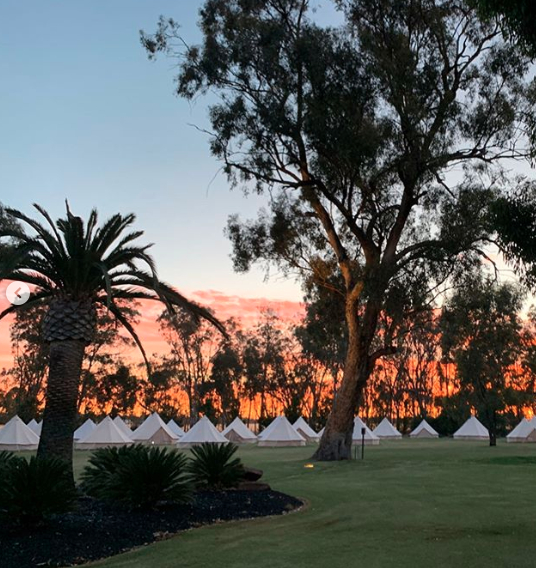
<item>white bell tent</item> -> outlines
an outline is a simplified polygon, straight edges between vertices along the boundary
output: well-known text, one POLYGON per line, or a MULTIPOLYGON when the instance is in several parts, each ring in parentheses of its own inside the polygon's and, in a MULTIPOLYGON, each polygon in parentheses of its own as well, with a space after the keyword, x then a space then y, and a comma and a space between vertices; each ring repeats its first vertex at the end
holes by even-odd
POLYGON ((300 416, 293 425, 294 429, 300 433, 307 441, 312 442, 318 442, 320 438, 319 434, 314 431, 305 420, 304 418, 300 416))
POLYGON ((95 429, 96 425, 92 419, 88 418, 80 427, 76 429, 73 436, 75 441, 80 440, 86 437, 89 433, 95 429))
POLYGON ((471 416, 453 435, 453 438, 457 440, 485 440, 489 439, 489 434, 488 430, 484 426, 475 416, 471 416))
POLYGON ((410 434, 410 438, 422 438, 427 439, 434 438, 438 438, 439 436, 438 432, 425 420, 423 419, 420 423, 410 434))
POLYGON ((306 439, 297 431, 294 428, 285 416, 279 416, 273 420, 271 424, 258 436, 259 440, 258 445, 264 447, 304 446, 306 445, 306 439))
POLYGON ((87 450, 105 447, 132 445, 133 441, 125 434, 120 429, 112 419, 108 416, 107 416, 84 437, 74 444, 77 449, 87 450))
POLYGON ((42 427, 42 421, 39 421, 39 422, 34 419, 32 419, 27 425, 35 434, 39 436, 41 435, 42 427))
POLYGON ((120 416, 116 416, 113 420, 113 421, 120 430, 126 435, 127 435, 130 439, 132 435, 132 431, 120 416))
POLYGON ((188 448, 205 443, 226 444, 228 443, 228 439, 219 431, 217 429, 207 417, 203 417, 178 441, 177 446, 180 448, 188 448))
POLYGON ((18 416, 15 416, 5 424, 0 430, 0 450, 12 451, 29 450, 36 450, 39 443, 39 436, 32 431, 18 416))
POLYGON ((231 442, 241 444, 249 444, 257 442, 257 437, 244 423, 238 416, 222 431, 222 435, 231 442))
POLYGON ((354 420, 354 427, 352 437, 352 445, 361 445, 363 436, 362 431, 363 427, 365 429, 364 440, 364 445, 378 445, 380 442, 380 438, 375 435, 361 419, 358 415, 354 420))
POLYGON ((175 444, 179 438, 165 423, 161 418, 158 413, 155 412, 147 417, 143 423, 132 433, 131 437, 133 441, 146 444, 164 445, 175 444))
POLYGON ((179 438, 180 438, 185 435, 185 431, 172 419, 170 419, 167 424, 168 428, 179 438))
POLYGON ((392 424, 389 420, 385 417, 373 431, 373 434, 382 439, 402 439, 402 435, 392 424))
POLYGON ((521 422, 507 435, 506 439, 508 443, 515 443, 536 442, 536 417, 534 417, 530 420, 523 418, 521 422))

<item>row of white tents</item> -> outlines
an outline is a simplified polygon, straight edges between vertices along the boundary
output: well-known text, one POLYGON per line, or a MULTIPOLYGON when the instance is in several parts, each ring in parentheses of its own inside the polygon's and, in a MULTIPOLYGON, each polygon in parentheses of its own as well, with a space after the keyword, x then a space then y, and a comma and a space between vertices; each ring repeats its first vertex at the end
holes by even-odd
MULTIPOLYGON (((305 446, 307 442, 318 442, 323 433, 323 429, 317 434, 301 416, 293 425, 283 416, 276 417, 258 436, 253 432, 237 416, 221 433, 206 416, 201 418, 187 433, 171 419, 167 424, 157 413, 153 413, 134 431, 118 416, 113 419, 107 417, 97 424, 88 418, 74 433, 75 448, 80 449, 92 449, 108 446, 119 446, 141 443, 160 445, 172 444, 180 448, 188 448, 205 442, 223 444, 230 442, 245 444, 255 443, 262 447, 279 446, 305 446)), ((0 431, 0 450, 31 450, 37 448, 42 424, 33 420, 26 424, 16 415, 0 431)), ((385 417, 373 431, 360 418, 355 417, 352 439, 354 444, 378 445, 381 439, 397 440, 402 438, 402 434, 385 417)), ((475 416, 471 416, 453 436, 455 440, 485 440, 489 438, 488 430, 481 424, 475 416)), ((536 442, 536 416, 530 420, 524 419, 507 437, 507 442, 536 442)), ((410 438, 438 438, 439 434, 424 419, 410 434, 410 438)))

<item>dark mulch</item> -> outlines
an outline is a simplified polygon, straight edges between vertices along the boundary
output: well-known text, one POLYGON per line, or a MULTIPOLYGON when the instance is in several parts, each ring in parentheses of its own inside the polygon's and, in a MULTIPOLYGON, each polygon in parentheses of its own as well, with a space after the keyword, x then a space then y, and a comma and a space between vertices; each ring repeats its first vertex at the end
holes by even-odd
POLYGON ((303 505, 299 499, 275 491, 261 491, 199 492, 191 505, 171 506, 155 511, 125 511, 88 499, 81 499, 78 509, 74 512, 57 516, 44 527, 24 530, 8 526, 0 526, 0 568, 27 568, 39 566, 69 566, 107 557, 138 546, 168 537, 182 530, 216 522, 283 514, 303 505))

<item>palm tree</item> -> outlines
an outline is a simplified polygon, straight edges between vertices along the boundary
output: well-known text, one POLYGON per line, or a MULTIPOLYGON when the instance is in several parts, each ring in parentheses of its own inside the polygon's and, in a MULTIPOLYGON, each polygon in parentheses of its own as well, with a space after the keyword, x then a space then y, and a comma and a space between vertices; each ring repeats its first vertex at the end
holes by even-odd
POLYGON ((16 310, 27 309, 37 304, 46 303, 47 308, 42 327, 43 338, 49 345, 49 370, 43 426, 37 456, 52 455, 62 458, 72 466, 73 434, 77 412, 77 399, 82 364, 86 346, 92 342, 96 326, 97 306, 105 306, 115 318, 130 334, 139 348, 149 369, 148 360, 137 333, 116 301, 140 300, 159 300, 171 311, 177 306, 186 309, 197 318, 204 318, 224 332, 220 323, 209 311, 189 301, 168 285, 158 279, 154 263, 147 251, 151 245, 139 246, 135 243, 144 232, 128 230, 136 219, 133 214, 123 216, 117 213, 99 227, 97 211, 92 210, 86 225, 81 218, 72 214, 67 203, 66 217, 53 222, 47 211, 38 205, 33 205, 45 221, 40 222, 14 209, 6 208, 4 213, 30 230, 30 235, 17 223, 0 228, 0 238, 10 238, 12 245, 0 258, 0 280, 13 280, 23 282, 34 288, 29 300, 21 306, 12 305, 0 314, 0 320, 16 310))

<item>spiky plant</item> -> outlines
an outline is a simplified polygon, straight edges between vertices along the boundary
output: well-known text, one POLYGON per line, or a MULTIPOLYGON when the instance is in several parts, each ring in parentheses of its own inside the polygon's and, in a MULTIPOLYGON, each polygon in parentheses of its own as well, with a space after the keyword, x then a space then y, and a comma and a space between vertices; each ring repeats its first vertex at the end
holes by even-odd
POLYGON ((233 444, 226 444, 222 445, 210 443, 204 443, 191 449, 193 457, 189 464, 189 470, 196 485, 201 488, 220 489, 236 487, 244 476, 244 468, 240 459, 233 456, 239 448, 233 444))
POLYGON ((187 461, 184 455, 176 450, 144 446, 139 444, 117 450, 113 449, 97 450, 90 459, 82 474, 82 488, 87 494, 100 499, 134 508, 151 508, 164 501, 168 502, 181 503, 189 501, 192 494, 190 479, 187 470, 187 461))
POLYGON ((94 497, 101 497, 101 494, 106 491, 106 487, 109 482, 110 477, 116 472, 118 465, 124 454, 128 452, 132 453, 141 451, 142 446, 138 444, 133 446, 109 447, 100 448, 94 451, 89 458, 87 464, 83 470, 81 476, 81 489, 87 494, 94 497))
POLYGON ((2 470, 2 474, 0 478, 0 515, 22 524, 36 524, 42 522, 52 515, 69 510, 73 505, 77 493, 71 482, 71 475, 69 465, 62 460, 55 458, 41 458, 33 456, 28 460, 18 457, 8 460, 7 464, 2 470))
POLYGON ((54 223, 47 211, 38 205, 33 205, 44 221, 40 222, 14 209, 5 208, 5 214, 20 224, 20 228, 15 224, 0 229, 0 238, 9 239, 13 244, 0 260, 0 280, 11 280, 23 282, 35 288, 29 300, 21 306, 13 305, 0 313, 0 319, 17 310, 25 309, 44 302, 48 309, 44 319, 42 332, 45 341, 49 343, 49 370, 43 426, 37 456, 56 456, 68 462, 72 471, 73 434, 77 410, 77 396, 85 348, 93 340, 96 323, 96 307, 105 306, 120 324, 124 326, 139 347, 147 364, 147 358, 140 340, 131 323, 119 307, 117 300, 158 300, 170 310, 177 306, 187 309, 197 318, 205 318, 223 331, 221 325, 209 311, 189 301, 168 285, 159 281, 153 260, 147 251, 151 245, 140 246, 136 244, 144 232, 129 230, 136 219, 133 214, 125 215, 115 214, 99 227, 97 211, 92 210, 86 223, 79 217, 72 214, 67 203, 66 216, 54 223))
POLYGON ((6 467, 8 467, 13 461, 16 457, 14 453, 10 451, 7 451, 4 450, 0 451, 0 478, 2 475, 2 473, 6 467))

